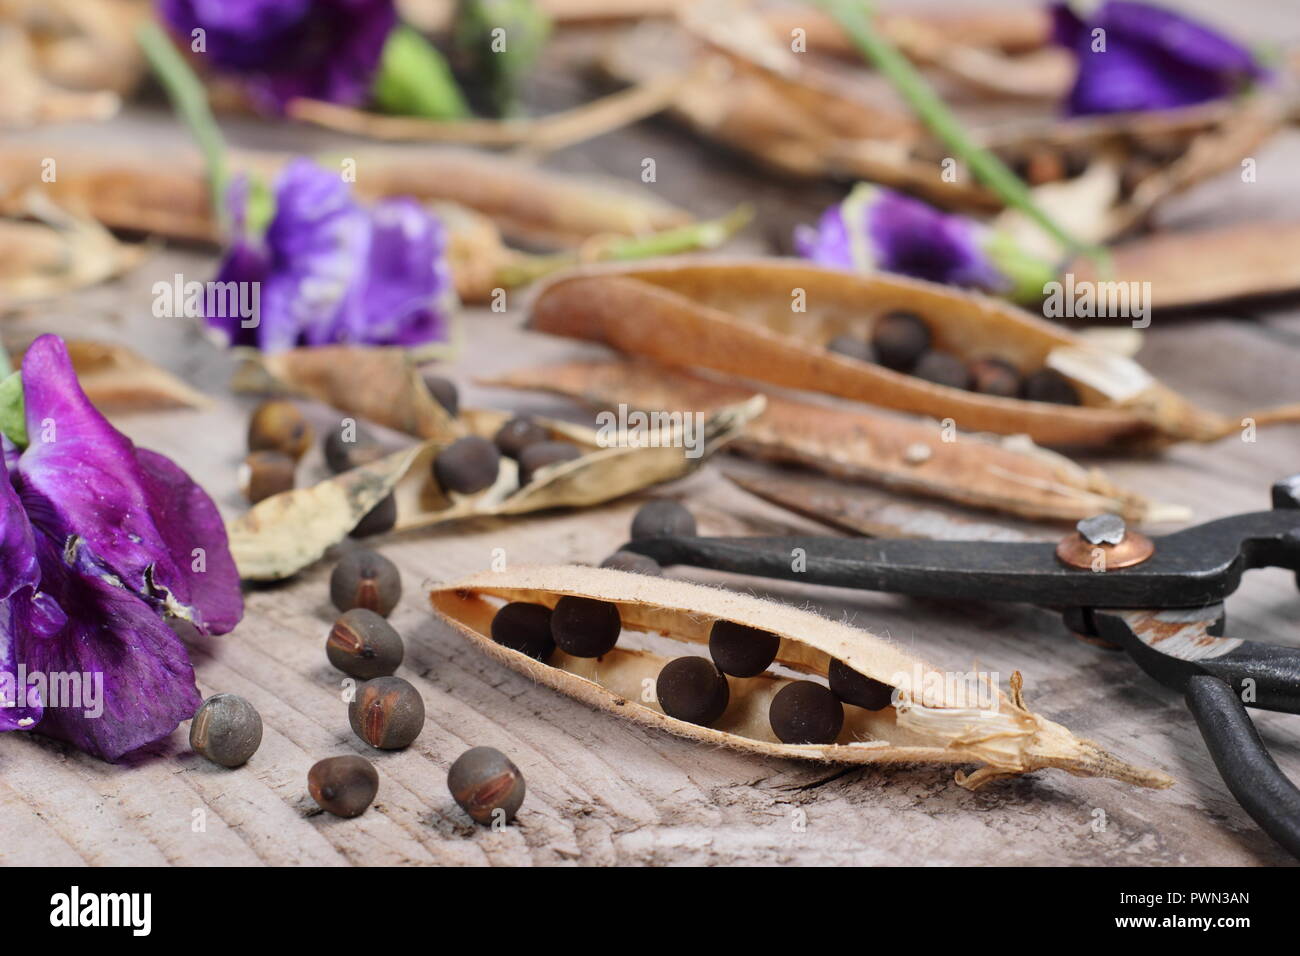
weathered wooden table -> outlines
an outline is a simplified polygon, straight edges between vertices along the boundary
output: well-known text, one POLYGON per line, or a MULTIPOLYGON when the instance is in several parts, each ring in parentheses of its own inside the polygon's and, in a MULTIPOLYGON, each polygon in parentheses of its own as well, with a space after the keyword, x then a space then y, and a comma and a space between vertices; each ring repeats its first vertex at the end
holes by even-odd
MULTIPOLYGON (((265 722, 264 744, 249 765, 232 772, 191 753, 184 726, 149 754, 112 766, 31 734, 0 735, 0 862, 10 864, 727 864, 1280 864, 1290 859, 1255 828, 1222 784, 1180 699, 1148 679, 1125 656, 1084 645, 1064 632, 1056 616, 1029 608, 948 603, 753 581, 731 583, 870 628, 937 663, 1024 674, 1029 705, 1134 763, 1161 768, 1178 780, 1168 791, 1139 791, 1117 783, 1044 772, 969 794, 944 769, 840 769, 707 749, 597 713, 488 661, 433 622, 425 598, 428 585, 486 568, 498 546, 512 563, 598 562, 624 540, 638 498, 590 511, 467 523, 383 541, 382 550, 402 567, 405 597, 391 619, 408 640, 403 675, 425 696, 428 726, 408 751, 375 754, 350 733, 338 673, 327 664, 322 646, 334 613, 327 596, 328 561, 281 586, 248 589, 246 619, 231 635, 192 643, 201 693, 234 692, 255 703, 265 722), (464 749, 481 743, 505 750, 527 775, 528 797, 516 824, 498 833, 472 825, 449 798, 445 770, 464 749), (380 769, 377 805, 359 819, 343 821, 318 811, 305 790, 306 769, 323 756, 364 752, 380 769)), ((226 387, 232 363, 185 320, 152 317, 152 284, 172 277, 209 278, 215 260, 208 250, 167 248, 124 279, 13 318, 3 329, 8 341, 45 331, 123 341, 214 396, 212 409, 119 416, 116 423, 137 442, 171 455, 208 488, 228 516, 245 507, 235 486, 250 399, 232 397, 226 387)), ((1300 311, 1293 300, 1186 316, 1156 315, 1140 358, 1154 373, 1212 409, 1230 411, 1300 398, 1300 311)), ((719 214, 742 198, 756 202, 762 215, 736 249, 781 248, 793 222, 806 221, 837 195, 833 188, 775 180, 661 122, 650 122, 566 151, 549 161, 558 168, 636 179, 643 156, 657 160, 657 191, 700 214, 719 214)), ((1257 441, 1178 447, 1157 459, 1093 459, 1136 490, 1192 507, 1198 520, 1267 506, 1268 483, 1300 468, 1300 427, 1260 430, 1257 441)), ((474 378, 518 366, 593 354, 593 349, 520 331, 524 296, 513 295, 507 315, 470 311, 465 356, 448 371, 463 387, 465 403, 586 415, 562 401, 480 389, 474 378)), ((1164 212, 1174 226, 1300 216, 1294 171, 1300 163, 1300 133, 1288 132, 1260 152, 1255 184, 1230 175, 1202 187, 1164 212)), ((735 489, 721 472, 763 469, 725 456, 665 492, 690 504, 704 533, 768 533, 812 527, 735 489)), ((1228 605, 1230 625, 1239 636, 1296 644, 1299 595, 1289 574, 1257 571, 1228 605)), ((1257 39, 1291 40, 1300 30, 1288 3, 1278 0, 1233 9, 1240 28, 1257 39)), ((1257 726, 1283 770, 1300 780, 1300 718, 1254 711, 1257 726)), ((109 136, 167 139, 181 136, 161 109, 140 108, 110 126, 86 130, 84 149, 109 136)), ((231 137, 242 144, 310 148, 340 142, 332 136, 232 122, 231 137)), ((324 475, 317 449, 304 474, 324 475)))

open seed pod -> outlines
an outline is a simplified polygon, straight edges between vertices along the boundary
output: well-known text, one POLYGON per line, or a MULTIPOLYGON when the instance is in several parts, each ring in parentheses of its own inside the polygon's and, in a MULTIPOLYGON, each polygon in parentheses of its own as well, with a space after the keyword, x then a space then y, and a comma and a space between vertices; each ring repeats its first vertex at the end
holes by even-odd
POLYGON ((519 568, 479 575, 434 589, 430 597, 435 613, 476 648, 533 679, 611 714, 712 746, 723 746, 762 755, 860 764, 910 762, 980 765, 972 775, 958 774, 958 782, 972 788, 996 778, 1052 767, 1078 775, 1109 777, 1139 786, 1164 787, 1173 783, 1165 774, 1129 765, 1055 723, 1025 708, 1018 674, 1012 676, 1010 696, 991 685, 990 675, 961 675, 969 691, 963 692, 953 674, 936 670, 871 633, 780 604, 715 588, 612 570, 567 566, 519 568), (671 655, 635 643, 628 632, 656 633, 681 644, 683 654, 698 652, 719 619, 781 636, 775 662, 781 669, 750 678, 728 678, 730 700, 721 716, 708 727, 667 716, 648 692, 671 655), (597 658, 577 658, 556 649, 545 663, 491 639, 491 622, 501 603, 519 601, 552 606, 569 594, 615 604, 624 629, 619 646, 597 658), (825 676, 833 657, 858 673, 893 687, 892 704, 876 711, 846 705, 842 730, 833 744, 782 744, 768 722, 772 697, 796 679, 788 674, 825 676))
MULTIPOLYGON (((645 444, 647 436, 622 432, 607 434, 567 423, 536 419, 554 440, 570 442, 582 449, 581 457, 541 467, 522 486, 517 462, 502 455, 494 484, 471 495, 444 490, 434 476, 433 461, 456 437, 430 440, 306 488, 289 490, 265 499, 226 526, 231 550, 242 579, 271 580, 288 577, 319 559, 328 548, 342 541, 381 501, 393 494, 395 505, 393 532, 414 531, 463 518, 514 515, 554 508, 593 506, 686 475, 742 431, 746 423, 762 411, 764 399, 759 396, 720 410, 705 420, 700 434, 689 435, 680 430, 658 435, 658 444, 645 444)), ((511 417, 511 413, 468 409, 460 414, 466 433, 490 438, 511 417)))
MULTIPOLYGON (((822 268, 797 260, 765 259, 726 260, 685 257, 675 260, 578 270, 546 282, 532 301, 530 329, 601 342, 623 352, 678 367, 697 366, 777 385, 821 392, 933 417, 969 431, 1027 435, 1037 443, 1060 446, 1099 446, 1121 441, 1155 443, 1184 439, 1210 441, 1232 432, 1240 421, 1198 408, 1154 379, 1135 362, 1003 302, 935 284, 893 276, 859 274, 822 268), (994 396, 943 385, 827 350, 826 343, 839 334, 867 338, 879 317, 894 311, 911 312, 928 326, 934 347, 966 361, 992 356, 1012 364, 1023 376, 1048 367, 1066 378, 1078 393, 1079 406, 994 396)), ((1250 413, 1260 424, 1300 420, 1300 407, 1250 413)))

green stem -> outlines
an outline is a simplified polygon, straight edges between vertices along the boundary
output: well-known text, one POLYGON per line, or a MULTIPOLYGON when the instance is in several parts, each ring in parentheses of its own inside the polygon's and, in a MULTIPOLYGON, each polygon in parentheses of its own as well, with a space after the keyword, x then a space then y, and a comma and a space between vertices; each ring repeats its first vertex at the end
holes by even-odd
POLYGON ((149 63, 165 89, 176 111, 189 128, 203 154, 208 174, 214 213, 224 232, 227 221, 224 205, 228 176, 226 144, 211 109, 202 83, 167 35, 155 22, 145 22, 137 30, 137 39, 149 63))
POLYGON ((1100 250, 1073 237, 1036 204, 1027 186, 994 154, 975 143, 949 108, 909 60, 874 28, 870 18, 874 11, 869 0, 819 0, 857 45, 860 51, 895 87, 922 121, 991 189, 1009 206, 1022 211, 1068 250, 1096 257, 1100 250))

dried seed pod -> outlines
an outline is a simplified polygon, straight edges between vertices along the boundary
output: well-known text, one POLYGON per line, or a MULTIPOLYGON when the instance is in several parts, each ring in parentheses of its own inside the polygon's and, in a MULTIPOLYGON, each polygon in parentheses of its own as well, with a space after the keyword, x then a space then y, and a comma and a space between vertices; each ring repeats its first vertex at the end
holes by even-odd
POLYGON ((551 619, 551 633, 556 645, 562 650, 576 657, 593 658, 602 656, 615 647, 621 630, 621 624, 618 608, 611 603, 575 596, 565 596, 556 603, 551 619))
POLYGON ((341 615, 333 625, 326 642, 327 657, 333 666, 345 673, 363 680, 392 675, 402 662, 404 655, 404 644, 400 635, 385 619, 373 611, 363 608, 355 608, 341 615))
POLYGON ((327 465, 332 472, 338 474, 366 464, 370 464, 384 457, 384 451, 378 442, 357 423, 329 430, 323 442, 323 453, 327 465))
POLYGON ((250 451, 280 451, 298 461, 310 447, 314 439, 314 432, 296 405, 287 400, 273 399, 262 403, 254 411, 250 419, 248 431, 248 446, 250 451))
POLYGON ((640 507, 633 519, 630 532, 633 539, 674 535, 685 536, 694 536, 697 532, 695 520, 689 510, 673 499, 655 499, 640 507))
POLYGON ((1009 362, 995 357, 982 357, 970 365, 971 387, 975 392, 1007 398, 1015 398, 1020 396, 1023 384, 1019 370, 1009 362))
POLYGON ((308 788, 312 797, 321 808, 337 816, 348 818, 359 816, 371 805, 377 793, 379 782, 377 770, 370 761, 356 755, 345 755, 323 759, 312 766, 308 775, 308 788))
POLYGON ((521 453, 527 446, 540 442, 548 441, 550 437, 549 431, 529 416, 516 416, 508 421, 495 433, 494 441, 501 453, 511 458, 518 459, 521 453))
POLYGON ((780 636, 770 632, 729 621, 720 620, 713 623, 709 639, 709 651, 714 663, 722 673, 739 677, 754 677, 766 670, 775 660, 780 644, 780 636))
POLYGON ((966 367, 960 359, 950 353, 933 350, 923 354, 917 362, 911 373, 918 378, 956 389, 968 389, 971 384, 971 377, 966 367))
POLYGON ((453 417, 458 416, 460 411, 460 402, 458 388, 452 381, 444 377, 431 373, 423 373, 422 377, 425 386, 436 401, 453 417))
POLYGON ((831 691, 844 702, 873 711, 878 711, 890 706, 892 702, 893 689, 887 684, 859 673, 839 659, 831 659, 828 670, 828 681, 831 691))
POLYGON ((600 567, 654 576, 662 576, 663 570, 659 563, 650 557, 632 552, 620 550, 609 556, 601 563, 600 567))
POLYGON ((1076 406, 1081 404, 1080 394, 1073 384, 1061 373, 1052 368, 1042 368, 1032 373, 1025 378, 1023 389, 1023 396, 1026 400, 1076 406))
POLYGON ((573 443, 561 441, 545 441, 531 444, 524 448, 519 455, 519 479, 521 485, 530 484, 538 471, 550 465, 576 460, 582 456, 582 449, 573 443))
POLYGON ((385 557, 367 549, 356 549, 345 554, 333 571, 330 580, 330 595, 335 607, 344 612, 357 608, 363 608, 387 617, 400 599, 402 590, 400 575, 395 565, 385 557))
POLYGON ((293 489, 295 482, 296 463, 293 458, 279 451, 256 451, 247 455, 240 469, 239 482, 243 494, 252 505, 272 496, 293 489))
POLYGON ((205 700, 194 716, 190 730, 190 744, 195 751, 213 762, 228 768, 239 767, 248 761, 261 745, 263 727, 259 713, 247 700, 235 694, 217 694, 205 700))
POLYGON ((397 515, 396 497, 391 493, 371 509, 357 524, 349 534, 354 538, 362 538, 384 533, 392 530, 396 523, 397 515))
POLYGON ((660 707, 670 717, 700 725, 711 725, 726 711, 730 696, 727 678, 713 663, 702 657, 687 656, 674 659, 665 665, 656 679, 656 697, 660 707))
POLYGON ((848 334, 840 334, 832 338, 827 344, 826 350, 865 362, 877 362, 877 356, 874 348, 870 342, 857 336, 848 334))
POLYGON ((448 787, 457 804, 477 822, 482 824, 507 823, 513 820, 525 797, 526 788, 522 773, 503 753, 491 747, 475 747, 461 755, 453 764, 448 773, 448 787))
POLYGON ((521 652, 537 660, 544 662, 549 659, 556 646, 551 630, 552 609, 543 605, 526 602, 511 602, 496 612, 491 625, 491 637, 497 643, 521 652))
POLYGON ((438 483, 444 490, 464 494, 473 494, 489 487, 496 481, 500 464, 500 453, 494 444, 481 436, 472 435, 457 440, 438 454, 433 460, 433 474, 438 483))
POLYGON ((797 681, 784 686, 772 699, 769 712, 769 718, 773 732, 782 741, 789 744, 829 744, 837 740, 844 723, 843 705, 827 687, 812 681, 797 681))
POLYGON ((882 316, 873 329, 871 345, 880 364, 893 370, 906 372, 912 369, 932 345, 932 336, 928 325, 916 314, 904 311, 894 311, 882 316))
POLYGON ((360 738, 378 749, 390 750, 403 749, 415 740, 423 728, 425 716, 424 702, 417 689, 402 678, 387 676, 373 679, 357 687, 355 697, 349 706, 349 719, 352 729, 360 738))

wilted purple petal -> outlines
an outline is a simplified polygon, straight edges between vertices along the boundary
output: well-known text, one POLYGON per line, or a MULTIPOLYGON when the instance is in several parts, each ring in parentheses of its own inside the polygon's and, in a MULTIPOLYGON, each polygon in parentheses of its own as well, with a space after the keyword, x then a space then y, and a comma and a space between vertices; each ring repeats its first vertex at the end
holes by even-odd
POLYGON ((795 228, 794 243, 797 255, 833 268, 855 269, 851 247, 851 243, 841 206, 836 204, 824 211, 816 227, 800 225, 795 228))
POLYGON ((28 729, 40 719, 42 710, 41 703, 37 694, 23 692, 18 686, 18 644, 22 622, 15 619, 13 601, 16 594, 21 594, 23 598, 34 592, 41 582, 32 529, 6 473, 0 481, 0 731, 28 729))
POLYGON ((443 224, 412 199, 398 198, 378 203, 371 210, 372 233, 369 264, 361 305, 361 322, 347 331, 353 341, 380 344, 411 345, 447 338, 447 293, 454 287, 446 257, 446 238, 443 224))

